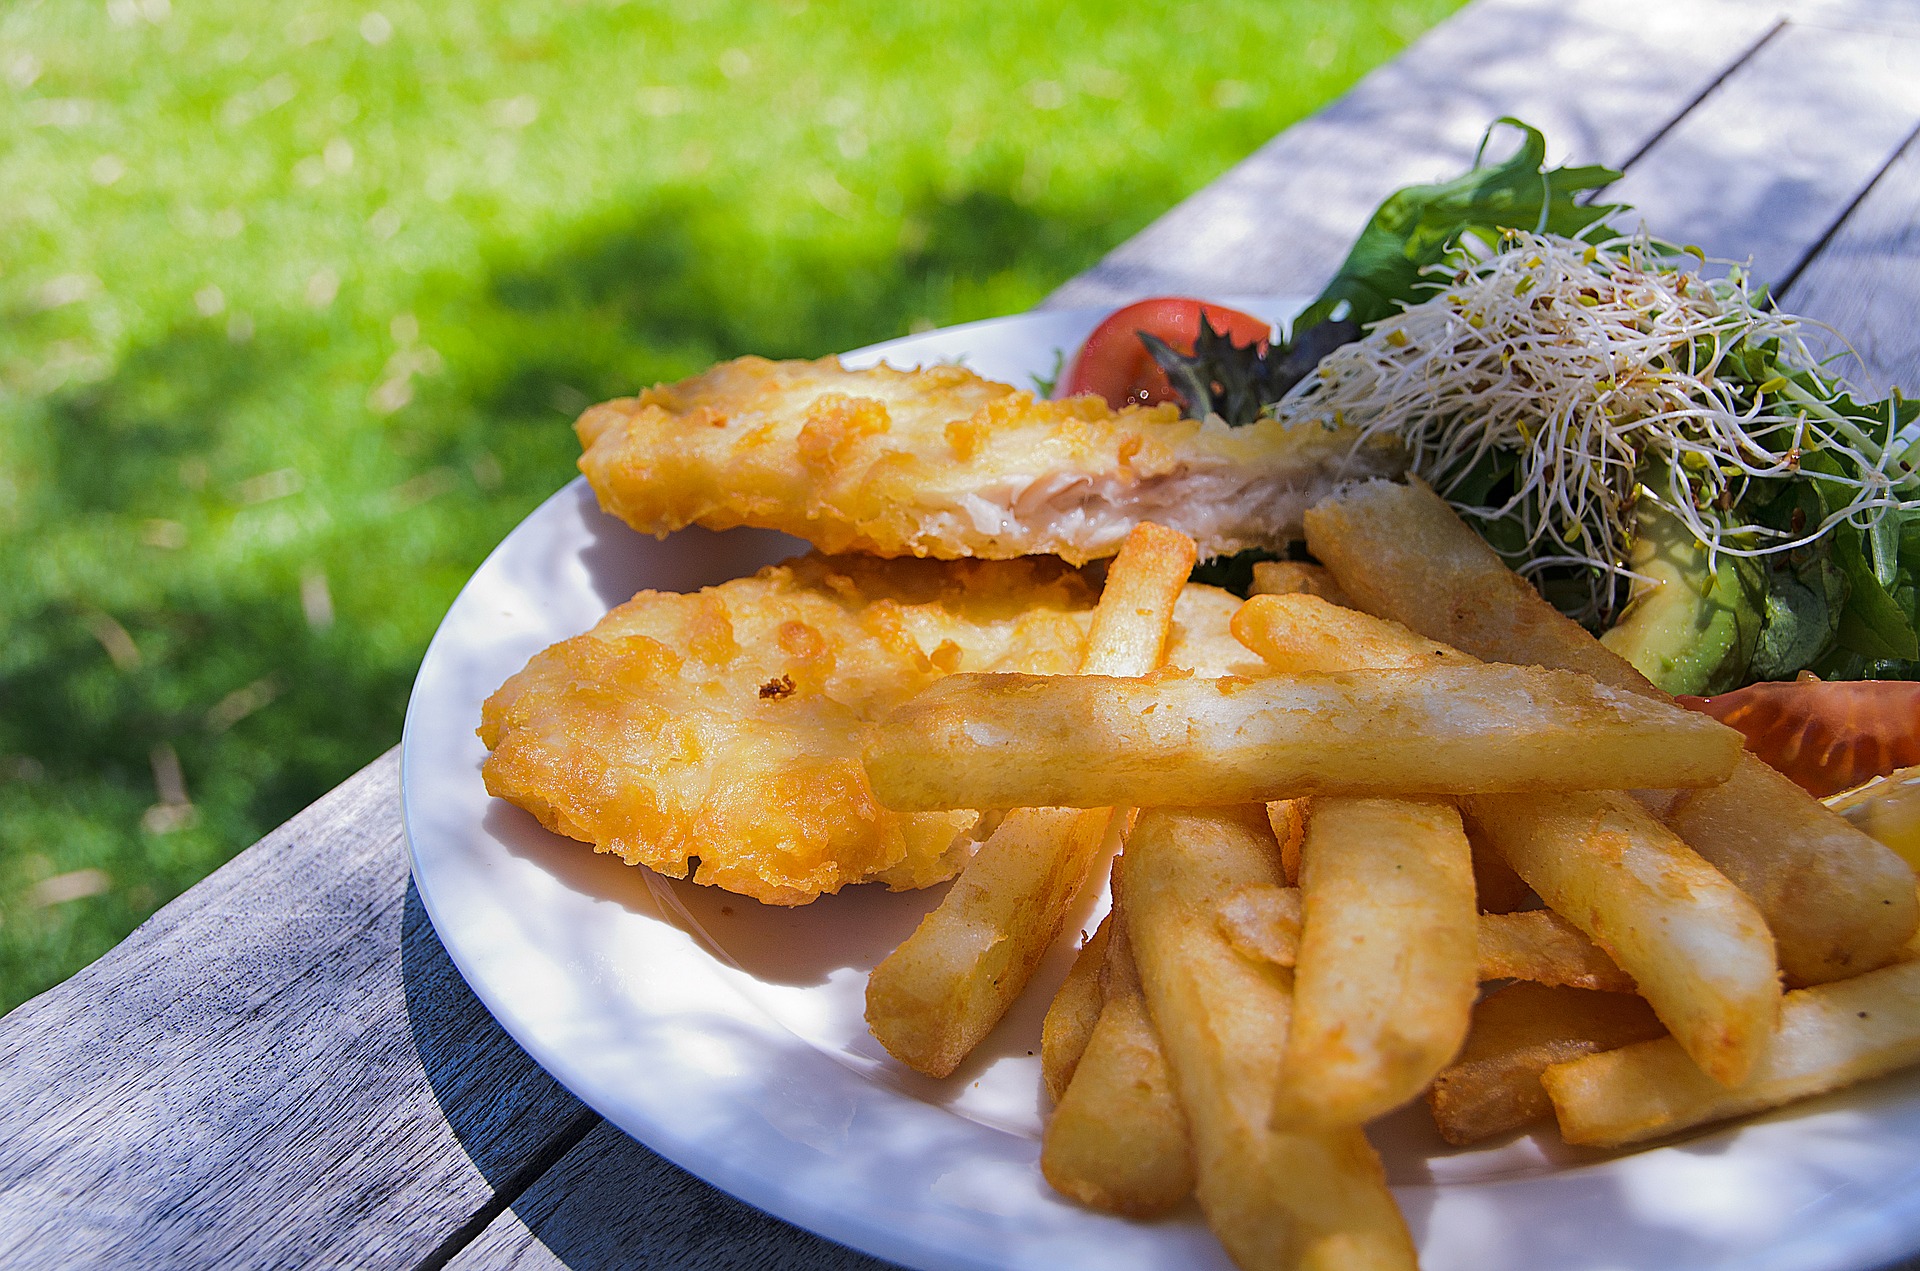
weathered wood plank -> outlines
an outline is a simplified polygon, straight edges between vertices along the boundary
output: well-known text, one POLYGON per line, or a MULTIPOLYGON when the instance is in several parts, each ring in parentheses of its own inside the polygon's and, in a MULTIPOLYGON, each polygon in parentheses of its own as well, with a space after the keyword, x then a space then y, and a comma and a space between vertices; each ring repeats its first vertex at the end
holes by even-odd
POLYGON ((1707 0, 1480 0, 1430 32, 1399 59, 1373 72, 1325 111, 1292 127, 1048 298, 1048 305, 1098 305, 1163 292, 1314 293, 1323 285, 1372 211, 1386 195, 1402 185, 1448 177, 1469 164, 1487 123, 1503 114, 1524 118, 1547 132, 1555 161, 1624 163, 1661 132, 1778 23, 1773 7, 1707 0))
POLYGON ((1831 26, 1858 31, 1874 30, 1907 35, 1920 35, 1920 8, 1910 0, 1789 0, 1784 7, 1786 15, 1796 23, 1831 26))
POLYGON ((1920 303, 1920 140, 1911 139, 1782 298, 1786 308, 1829 325, 1848 341, 1861 358, 1861 367, 1842 366, 1848 375, 1877 395, 1899 386, 1920 395, 1920 323, 1914 320, 1920 303))
POLYGON ((813 1268, 823 1271, 882 1271, 892 1265, 791 1227, 713 1189, 603 1122, 447 1265, 450 1271, 545 1271, 550 1268, 650 1267, 813 1268))
POLYGON ((1751 261, 1755 277, 1774 284, 1789 280, 1920 123, 1920 40, 1877 32, 1861 32, 1793 23, 1768 40, 1653 145, 1603 197, 1633 204, 1654 234, 1699 245, 1710 256, 1751 261))
POLYGON ((410 1264, 424 1259, 571 1145, 596 1119, 512 1044, 466 987, 439 944, 410 886, 400 830, 397 753, 388 754, 159 913, 99 962, 0 1021, 0 1263, 12 1267, 410 1264))

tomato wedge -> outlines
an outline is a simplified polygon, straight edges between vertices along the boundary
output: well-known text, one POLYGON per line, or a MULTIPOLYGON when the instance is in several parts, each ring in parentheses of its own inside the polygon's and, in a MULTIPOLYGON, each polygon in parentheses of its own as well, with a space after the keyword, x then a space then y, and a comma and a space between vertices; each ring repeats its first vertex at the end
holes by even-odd
POLYGON ((1920 763, 1920 681, 1822 681, 1809 675, 1799 681, 1759 683, 1712 697, 1677 697, 1678 704, 1710 714, 1746 735, 1749 749, 1814 795, 1823 797, 1849 789, 1871 778, 1920 763))
POLYGON ((1177 400, 1172 385, 1138 336, 1142 332, 1152 334, 1181 352, 1191 353, 1199 330, 1200 315, 1204 312, 1210 325, 1242 346, 1254 340, 1264 345, 1272 334, 1268 321, 1228 307, 1184 297, 1160 297, 1137 302, 1115 311, 1090 334, 1063 375, 1057 395, 1100 394, 1114 409, 1177 400))

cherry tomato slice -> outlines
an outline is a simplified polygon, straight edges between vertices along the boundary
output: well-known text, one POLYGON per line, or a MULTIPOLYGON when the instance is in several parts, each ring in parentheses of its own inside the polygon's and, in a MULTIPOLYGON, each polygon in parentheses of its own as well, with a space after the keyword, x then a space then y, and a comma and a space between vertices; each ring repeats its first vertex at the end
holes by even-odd
POLYGON ((1212 328, 1227 333, 1237 345, 1257 341, 1264 345, 1272 332, 1268 321, 1230 308, 1185 297, 1162 297, 1137 302, 1113 312, 1088 337, 1064 373, 1057 395, 1064 397, 1084 393, 1099 394, 1116 410, 1128 405, 1146 405, 1177 399, 1170 382, 1137 335, 1143 331, 1158 337, 1177 350, 1190 354, 1198 334, 1200 315, 1204 311, 1212 328))
POLYGON ((1820 681, 1810 676, 1803 681, 1759 683, 1708 698, 1679 696, 1679 704, 1710 714, 1746 735, 1749 749, 1818 798, 1852 788, 1869 779, 1920 762, 1920 681, 1820 681))

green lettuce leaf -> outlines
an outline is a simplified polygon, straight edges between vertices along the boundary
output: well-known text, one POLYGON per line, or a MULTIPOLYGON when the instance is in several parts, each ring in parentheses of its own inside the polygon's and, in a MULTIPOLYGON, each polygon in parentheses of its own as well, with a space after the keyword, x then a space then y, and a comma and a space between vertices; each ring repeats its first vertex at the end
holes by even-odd
POLYGON ((1845 574, 1851 591, 1838 628, 1838 645, 1869 660, 1912 660, 1920 657, 1920 636, 1916 635, 1913 616, 1880 581, 1862 546, 1863 533, 1853 526, 1841 524, 1832 535, 1834 561, 1845 574))
MULTIPOLYGON (((1920 573, 1920 514, 1886 510, 1864 528, 1842 521, 1813 544, 1766 560, 1768 584, 1767 620, 1749 677, 1753 679, 1785 679, 1805 668, 1830 680, 1908 676, 1900 667, 1920 659, 1920 621, 1916 620, 1915 579, 1920 573)), ((1847 492, 1826 478, 1843 475, 1843 460, 1827 451, 1810 449, 1802 458, 1799 477, 1757 482, 1734 511, 1751 523, 1799 534, 1807 525, 1817 525, 1843 503, 1847 492)), ((1891 400, 1864 406, 1846 400, 1849 412, 1869 417, 1903 407, 1891 400)))
POLYGON ((1441 263, 1465 235, 1474 235, 1491 247, 1504 226, 1577 237, 1603 222, 1619 205, 1575 203, 1575 196, 1618 180, 1620 172, 1598 165, 1544 169, 1546 142, 1540 131, 1513 117, 1503 117, 1490 127, 1481 149, 1501 123, 1522 130, 1523 143, 1512 157, 1494 166, 1479 166, 1448 182, 1400 189, 1379 206, 1328 287, 1294 323, 1298 332, 1331 318, 1345 304, 1343 317, 1363 327, 1424 298, 1424 269, 1441 263))
POLYGON ((1765 589, 1763 621, 1756 647, 1745 673, 1745 680, 1788 680, 1826 654, 1835 643, 1850 592, 1846 574, 1834 564, 1824 544, 1816 544, 1806 550, 1768 559, 1764 564, 1765 589))

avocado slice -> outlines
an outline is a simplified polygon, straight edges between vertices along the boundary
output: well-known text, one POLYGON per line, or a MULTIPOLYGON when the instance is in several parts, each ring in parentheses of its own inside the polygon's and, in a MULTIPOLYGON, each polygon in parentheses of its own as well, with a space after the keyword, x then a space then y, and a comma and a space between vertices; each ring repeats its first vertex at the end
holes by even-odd
POLYGON ((1655 581, 1636 582, 1620 621, 1600 639, 1668 693, 1705 695, 1728 690, 1743 684, 1763 625, 1764 578, 1751 562, 1724 555, 1710 570, 1707 549, 1676 516, 1643 502, 1629 563, 1635 572, 1655 581))

